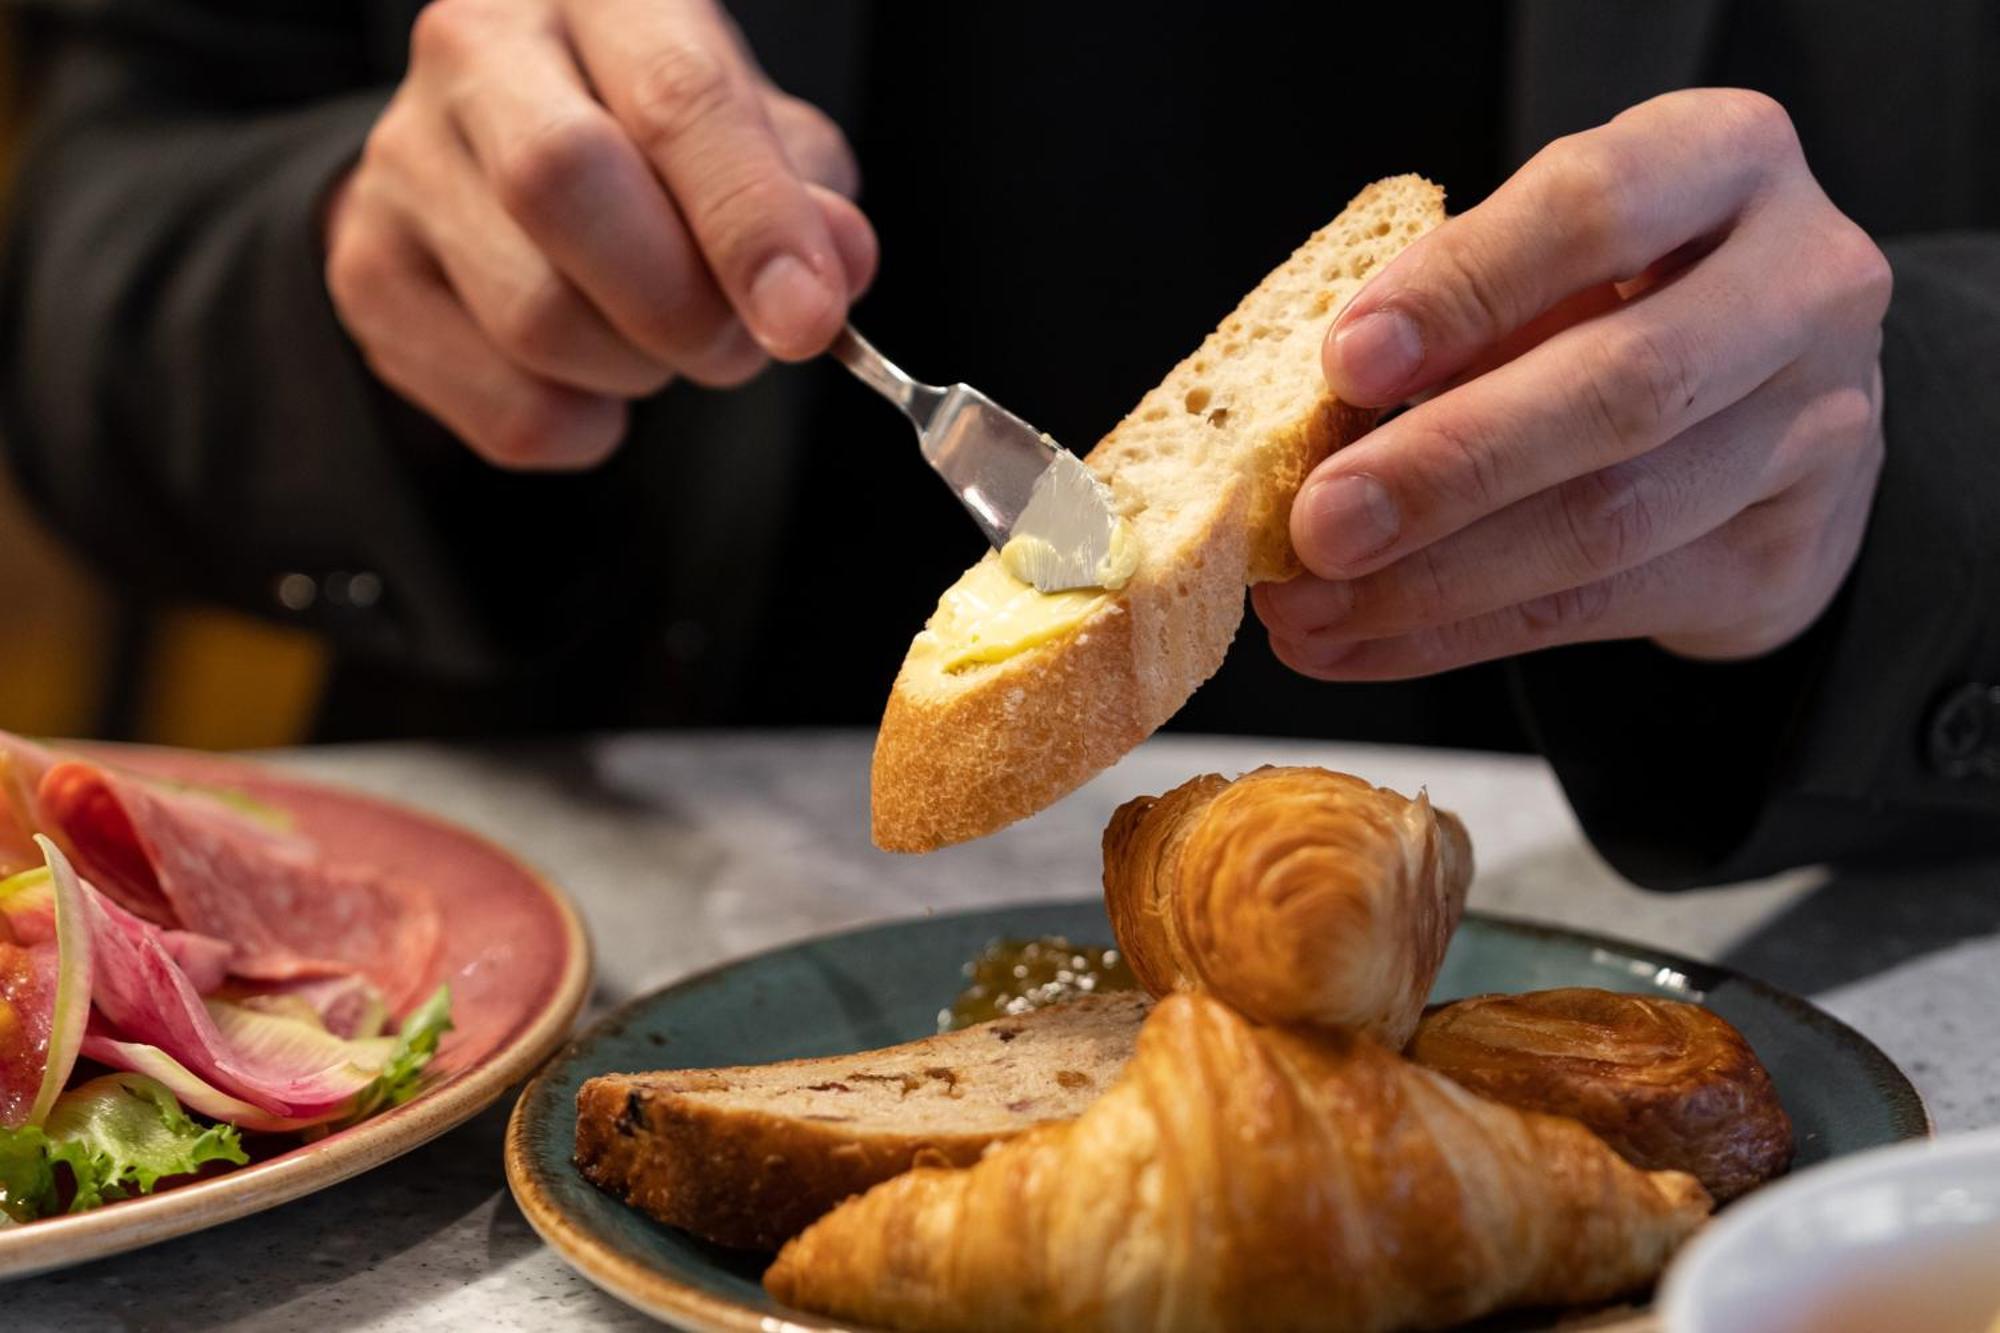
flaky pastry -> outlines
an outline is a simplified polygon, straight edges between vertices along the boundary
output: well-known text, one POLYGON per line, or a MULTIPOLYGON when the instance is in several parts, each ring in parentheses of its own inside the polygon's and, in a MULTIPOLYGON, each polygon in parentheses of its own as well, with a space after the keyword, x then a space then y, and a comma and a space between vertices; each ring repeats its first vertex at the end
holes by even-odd
POLYGON ((1512 1106, 1575 1117, 1627 1159, 1643 1168, 1681 1170, 1697 1176, 1718 1202, 1735 1197, 1785 1169, 1793 1149, 1791 1126, 1768 1074, 1740 1032, 1714 1012, 1694 1004, 1587 988, 1566 988, 1512 995, 1485 995, 1445 1005, 1425 1016, 1408 1051, 1411 1058, 1488 1097, 1512 1106))
POLYGON ((1362 1030, 1399 1049, 1413 1032, 1462 911, 1473 865, 1469 841, 1456 817, 1432 808, 1425 794, 1411 800, 1353 777, 1316 768, 1270 766, 1231 782, 1213 774, 1196 778, 1159 797, 1140 797, 1119 808, 1103 836, 1106 904, 1118 939, 1139 981, 1156 996, 1194 989, 1212 994, 1252 1019, 1268 1023, 1362 1030))
POLYGON ((1610 1299, 1647 1282, 1708 1213, 1709 1199, 1692 1176, 1634 1169, 1574 1121, 1491 1103, 1355 1034, 1288 1031, 1254 1025, 1207 996, 1180 994, 1157 1005, 1124 1076, 1076 1121, 1032 1131, 964 1170, 916 1169, 842 1205, 785 1246, 764 1281, 774 1296, 790 1305, 900 1330, 1034 1330, 1385 1330, 1444 1326, 1501 1308, 1610 1299))

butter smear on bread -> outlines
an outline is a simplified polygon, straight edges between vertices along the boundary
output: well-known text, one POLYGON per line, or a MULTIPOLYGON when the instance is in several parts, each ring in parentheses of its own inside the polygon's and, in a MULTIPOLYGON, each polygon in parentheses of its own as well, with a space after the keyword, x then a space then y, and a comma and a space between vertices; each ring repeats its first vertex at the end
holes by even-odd
POLYGON ((934 614, 914 640, 909 654, 914 658, 934 658, 939 669, 954 674, 1012 658, 1031 649, 1061 639, 1094 614, 1110 597, 1103 589, 1079 589, 1044 594, 1009 572, 1001 555, 994 552, 978 563, 943 595, 934 614))

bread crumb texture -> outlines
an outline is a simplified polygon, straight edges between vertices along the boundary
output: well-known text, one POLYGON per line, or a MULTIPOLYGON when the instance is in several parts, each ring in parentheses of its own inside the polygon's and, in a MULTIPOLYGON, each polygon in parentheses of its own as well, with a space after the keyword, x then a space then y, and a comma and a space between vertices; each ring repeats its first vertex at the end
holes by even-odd
POLYGON ((872 824, 876 844, 894 851, 922 851, 988 834, 1052 803, 1122 756, 1171 717, 1220 665, 1240 623, 1246 586, 1299 573, 1289 537, 1289 509, 1301 482, 1326 455, 1366 431, 1374 415, 1342 404, 1326 390, 1319 352, 1330 321, 1371 275, 1444 216, 1442 190, 1413 174, 1371 184, 1267 278, 1091 451, 1086 461, 1110 489, 1140 548, 1134 577, 1066 635, 1001 660, 954 671, 940 669, 937 654, 912 653, 895 681, 878 736, 872 771, 872 824))

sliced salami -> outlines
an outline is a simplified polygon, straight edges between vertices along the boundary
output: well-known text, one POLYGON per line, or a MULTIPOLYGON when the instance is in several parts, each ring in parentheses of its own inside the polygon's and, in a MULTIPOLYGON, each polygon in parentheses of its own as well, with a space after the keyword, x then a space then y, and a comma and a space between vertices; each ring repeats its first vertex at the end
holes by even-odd
POLYGON ((52 825, 90 883, 137 917, 224 940, 233 948, 228 970, 236 976, 266 982, 361 973, 379 988, 398 1013, 432 984, 428 971, 441 937, 437 907, 422 886, 365 868, 330 863, 311 842, 274 829, 203 795, 168 790, 93 763, 66 759, 44 772, 35 795, 40 817, 52 825))
MULTIPOLYGON (((209 1086, 280 1118, 313 1117, 342 1106, 371 1081, 387 1057, 394 1039, 376 1038, 373 1045, 349 1044, 311 1025, 234 1010, 225 1004, 205 1005, 160 940, 158 932, 76 878, 74 870, 56 852, 49 860, 56 884, 79 891, 89 929, 93 968, 94 1037, 158 1049, 209 1086)), ((99 1044, 92 1042, 93 1058, 98 1058, 99 1044)))

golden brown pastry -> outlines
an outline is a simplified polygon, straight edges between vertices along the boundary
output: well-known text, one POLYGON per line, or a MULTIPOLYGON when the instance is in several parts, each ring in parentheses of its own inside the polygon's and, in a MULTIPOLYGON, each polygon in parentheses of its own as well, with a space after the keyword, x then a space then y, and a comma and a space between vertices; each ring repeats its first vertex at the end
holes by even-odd
POLYGON ((1515 1107, 1575 1117, 1636 1166, 1693 1173, 1719 1202, 1734 1197, 1784 1170, 1792 1153, 1792 1129, 1769 1076, 1742 1035, 1724 1019, 1698 1005, 1585 988, 1566 988, 1515 995, 1482 996, 1446 1005, 1426 1015, 1408 1052, 1411 1058, 1488 1097, 1515 1107))
POLYGON ((965 1169, 915 1169, 847 1202, 788 1243, 764 1279, 771 1294, 794 1306, 903 1330, 1040 1330, 1384 1330, 1443 1327, 1502 1307, 1604 1300, 1646 1284, 1706 1215, 1710 1201, 1692 1176, 1637 1171, 1572 1120, 1517 1111, 1483 1099, 1355 1034, 1294 1032, 1255 1026, 1207 996, 1181 995, 1163 1001, 1148 1020, 1126 1074, 1076 1121, 1031 1131, 965 1169))
POLYGON ((1137 798, 1118 809, 1104 834, 1104 885, 1114 931, 1140 982, 1156 996, 1192 989, 1209 992, 1252 1019, 1276 1024, 1358 1028, 1399 1049, 1413 1032, 1463 907, 1473 865, 1467 836, 1455 817, 1356 778, 1315 768, 1270 766, 1231 782, 1213 774, 1196 778, 1162 796, 1137 798))

